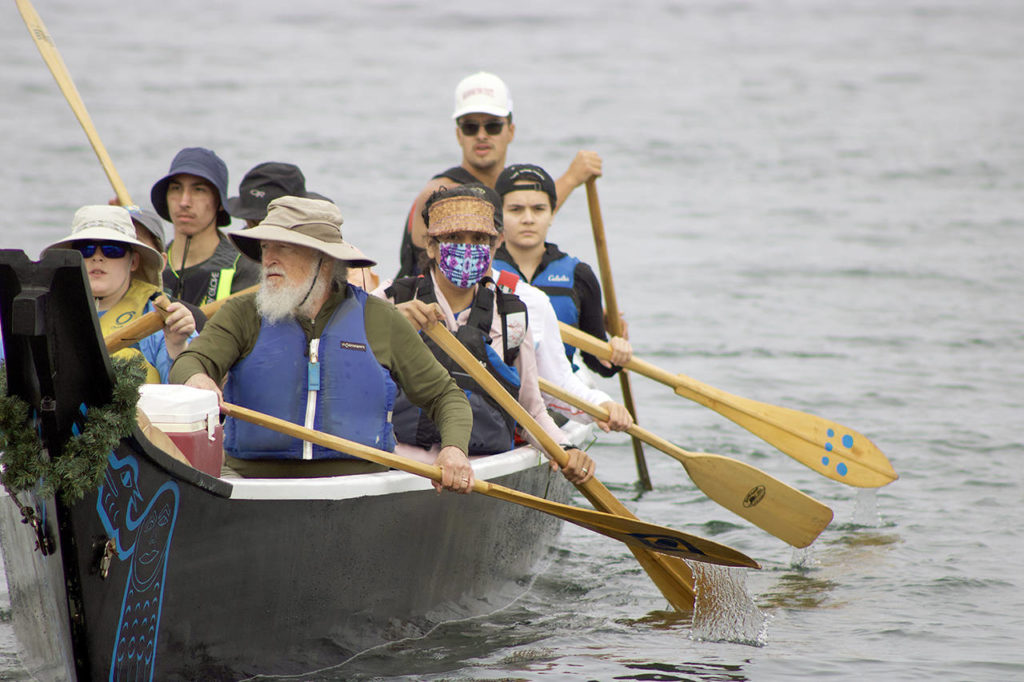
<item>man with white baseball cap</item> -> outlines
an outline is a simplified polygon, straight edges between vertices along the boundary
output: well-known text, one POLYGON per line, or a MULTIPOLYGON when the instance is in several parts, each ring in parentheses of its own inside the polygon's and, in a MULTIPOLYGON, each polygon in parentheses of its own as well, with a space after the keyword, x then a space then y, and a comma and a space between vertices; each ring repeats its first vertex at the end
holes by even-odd
MULTIPOLYGON (((472 471, 467 455, 472 416, 468 401, 448 372, 439 364, 407 320, 393 305, 347 283, 347 269, 376 265, 341 236, 342 213, 332 202, 286 195, 270 202, 266 218, 256 226, 229 235, 242 254, 261 263, 262 272, 259 292, 231 298, 207 323, 202 333, 178 359, 171 371, 171 381, 218 392, 225 377, 224 400, 379 449, 394 451, 395 441, 391 418, 398 387, 433 419, 441 432, 442 446, 437 462, 444 473, 440 488, 469 493, 472 471)), ((245 477, 314 477, 380 471, 383 467, 228 417, 225 427, 225 450, 228 467, 245 477)))
MULTIPOLYGON (((400 270, 396 278, 419 274, 423 251, 426 241, 426 227, 422 218, 422 211, 428 197, 438 189, 477 181, 493 189, 498 176, 505 167, 507 150, 515 135, 515 126, 512 120, 513 102, 507 85, 497 76, 481 70, 462 79, 456 87, 453 117, 456 124, 455 134, 462 151, 462 164, 443 171, 432 178, 417 196, 406 221, 400 255, 400 270)), ((566 171, 556 182, 559 207, 574 189, 591 178, 601 176, 601 158, 596 152, 580 150, 566 171)))
MULTIPOLYGON (((105 336, 156 309, 155 301, 163 292, 160 285, 163 260, 159 252, 137 239, 135 226, 128 211, 124 207, 105 205, 91 205, 80 208, 74 215, 70 235, 45 247, 44 252, 53 249, 78 250, 83 256, 86 273, 99 317, 102 332, 105 336)), ((196 327, 192 313, 180 302, 173 302, 162 309, 167 313, 162 330, 119 352, 125 355, 141 353, 147 363, 147 381, 151 383, 166 382, 172 362, 185 348, 196 327)))

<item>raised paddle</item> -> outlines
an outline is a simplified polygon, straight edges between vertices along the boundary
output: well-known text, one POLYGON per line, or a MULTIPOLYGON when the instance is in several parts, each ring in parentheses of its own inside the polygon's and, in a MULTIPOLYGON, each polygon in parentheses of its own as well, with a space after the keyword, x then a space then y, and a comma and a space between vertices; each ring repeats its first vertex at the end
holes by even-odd
MULTIPOLYGON (((732 548, 668 528, 621 516, 576 507, 555 502, 482 480, 474 480, 473 490, 485 495, 528 507, 557 517, 625 543, 631 547, 693 560, 722 565, 760 568, 756 562, 732 548)), ((348 453, 373 462, 437 481, 441 480, 440 468, 328 434, 303 427, 278 418, 232 404, 222 404, 221 409, 224 414, 338 451, 348 453)))
MULTIPOLYGON (((672 387, 677 394, 707 407, 728 418, 793 458, 826 477, 856 487, 881 487, 895 480, 898 476, 885 456, 867 437, 854 430, 833 421, 807 413, 735 396, 681 374, 673 374, 635 357, 625 366, 641 374, 672 387)), ((608 358, 612 354, 609 345, 568 325, 559 323, 563 341, 599 357, 608 358)))
MULTIPOLYGON (((424 331, 510 414, 540 444, 547 455, 563 468, 568 460, 566 453, 540 426, 533 418, 496 380, 442 324, 436 324, 424 331)), ((630 548, 641 565, 672 606, 681 611, 692 611, 694 596, 694 581, 692 571, 684 562, 676 558, 657 554, 646 549, 630 548)), ((587 482, 576 486, 597 509, 621 516, 636 518, 597 478, 592 478, 587 482)))
MULTIPOLYGON (((614 336, 624 336, 613 283, 607 245, 596 185, 596 178, 590 178, 586 183, 586 192, 590 217, 604 296, 607 329, 614 336)), ((651 491, 652 487, 640 438, 633 436, 632 443, 640 484, 644 490, 651 491)), ((625 407, 635 421, 636 411, 628 372, 623 370, 618 373, 625 407)))
MULTIPOLYGON (((682 463, 691 479, 707 496, 719 504, 793 546, 800 548, 810 545, 831 521, 834 514, 829 507, 754 467, 738 460, 715 454, 689 452, 634 424, 627 429, 628 433, 661 450, 682 463)), ((609 415, 606 409, 575 397, 541 377, 539 384, 542 391, 579 408, 597 419, 606 420, 609 415)))
MULTIPOLYGON (((158 331, 162 326, 166 314, 159 304, 160 298, 155 303, 158 309, 143 315, 138 319, 123 327, 113 331, 103 338, 109 354, 131 346, 158 331)), ((207 303, 200 308, 205 315, 209 318, 230 298, 257 291, 260 285, 254 285, 224 298, 207 303)))
POLYGON ((84 130, 121 204, 127 206, 133 204, 126 187, 117 172, 101 140, 52 38, 29 0, 15 0, 17 6, 35 43, 71 108, 84 130))

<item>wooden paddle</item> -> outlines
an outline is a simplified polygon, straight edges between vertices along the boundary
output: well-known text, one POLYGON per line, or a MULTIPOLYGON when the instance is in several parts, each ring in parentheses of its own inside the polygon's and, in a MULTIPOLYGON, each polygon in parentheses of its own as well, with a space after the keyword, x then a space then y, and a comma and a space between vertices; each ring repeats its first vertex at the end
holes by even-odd
MULTIPOLYGON (((557 517, 625 543, 632 548, 720 565, 759 568, 756 562, 732 548, 668 528, 621 516, 580 508, 551 501, 482 480, 474 480, 473 490, 485 495, 531 508, 557 517)), ((441 480, 440 468, 328 434, 303 427, 266 414, 231 404, 222 404, 221 409, 224 414, 338 451, 348 453, 369 461, 437 481, 441 480)))
MULTIPOLYGON (((143 315, 138 319, 131 323, 113 331, 103 338, 109 354, 132 345, 160 330, 163 325, 163 321, 166 316, 166 311, 157 304, 157 309, 143 315)), ((254 285, 224 298, 207 303, 200 308, 205 315, 209 318, 230 298, 257 291, 260 285, 254 285)), ((163 296, 163 301, 169 303, 169 299, 163 296)), ((157 299, 156 304, 162 299, 157 299)))
POLYGON ((84 130, 121 204, 125 206, 133 205, 127 189, 117 172, 101 140, 52 38, 29 0, 15 0, 17 6, 35 43, 71 108, 84 130))
MULTIPOLYGON (((590 178, 586 184, 586 191, 589 211, 604 296, 607 328, 612 336, 624 336, 613 283, 603 222, 598 197, 595 178, 590 178)), ((651 491, 652 487, 640 438, 632 437, 632 443, 639 479, 643 490, 651 491)), ((628 372, 623 370, 618 373, 625 407, 635 421, 636 411, 628 372)))
MULTIPOLYGON (((442 324, 436 324, 425 332, 443 349, 521 425, 541 444, 544 450, 555 462, 564 467, 568 461, 566 453, 539 425, 514 398, 505 391, 490 374, 442 324)), ((673 607, 681 611, 689 611, 693 609, 694 583, 692 571, 682 560, 653 553, 649 550, 630 547, 632 552, 649 576, 673 607)), ((621 516, 636 518, 596 477, 587 482, 576 486, 597 509, 621 516)))
MULTIPOLYGON (((856 487, 881 487, 895 480, 898 476, 885 456, 868 438, 856 431, 833 421, 810 414, 732 395, 681 374, 673 374, 635 357, 626 366, 673 388, 678 395, 703 405, 723 415, 823 476, 856 487)), ((599 357, 608 358, 612 354, 608 344, 568 325, 560 323, 563 341, 599 357)))
MULTIPOLYGON (((627 429, 628 433, 661 450, 682 463, 693 482, 710 498, 719 504, 793 546, 800 548, 810 545, 831 521, 834 514, 829 507, 754 467, 738 460, 715 454, 689 452, 634 424, 627 429)), ((539 384, 542 391, 576 407, 602 421, 609 417, 607 410, 577 397, 541 378, 539 384)))

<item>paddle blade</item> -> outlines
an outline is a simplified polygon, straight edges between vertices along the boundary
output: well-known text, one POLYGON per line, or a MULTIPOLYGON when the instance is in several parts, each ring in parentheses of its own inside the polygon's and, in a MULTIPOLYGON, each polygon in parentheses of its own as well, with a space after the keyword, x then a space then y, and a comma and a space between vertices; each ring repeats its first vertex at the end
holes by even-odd
POLYGON ((691 479, 698 488, 722 506, 796 548, 808 547, 833 520, 833 512, 828 506, 750 465, 738 460, 710 453, 688 453, 682 457, 673 452, 668 453, 683 464, 691 479))
POLYGON ((750 568, 761 568, 756 561, 735 549, 719 543, 663 526, 642 521, 634 517, 592 510, 546 500, 542 507, 537 499, 532 499, 520 492, 492 484, 487 484, 479 491, 490 496, 507 501, 523 504, 560 517, 579 526, 625 543, 632 549, 646 550, 689 560, 720 565, 750 568))
POLYGON ((899 478, 886 456, 865 436, 836 422, 804 412, 743 398, 700 384, 698 392, 693 386, 696 382, 684 375, 677 375, 676 393, 714 410, 820 474, 838 482, 857 487, 881 487, 899 478))

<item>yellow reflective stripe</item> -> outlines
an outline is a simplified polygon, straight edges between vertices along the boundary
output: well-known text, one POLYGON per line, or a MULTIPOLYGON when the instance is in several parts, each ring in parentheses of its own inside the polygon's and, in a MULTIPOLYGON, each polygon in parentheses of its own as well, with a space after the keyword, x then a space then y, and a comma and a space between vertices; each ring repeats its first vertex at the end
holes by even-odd
POLYGON ((232 284, 235 273, 238 260, 241 256, 240 253, 236 258, 232 267, 221 270, 215 297, 215 300, 220 300, 229 296, 231 293, 232 284))

